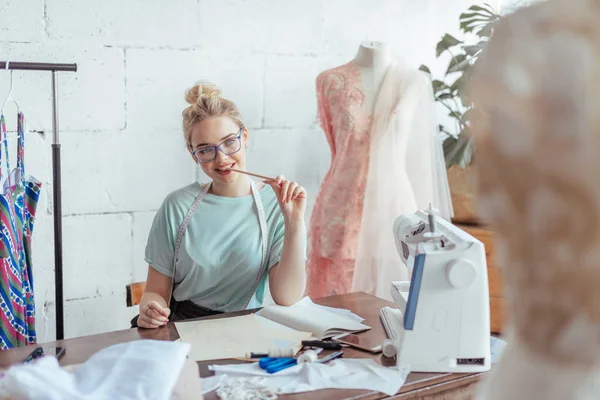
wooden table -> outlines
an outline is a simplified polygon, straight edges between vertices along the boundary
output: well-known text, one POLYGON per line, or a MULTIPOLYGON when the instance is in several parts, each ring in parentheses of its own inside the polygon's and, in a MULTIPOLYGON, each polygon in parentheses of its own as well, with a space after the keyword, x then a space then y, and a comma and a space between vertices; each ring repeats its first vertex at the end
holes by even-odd
MULTIPOLYGON (((148 339, 172 341, 180 338, 173 323, 155 330, 131 329, 48 343, 43 346, 62 346, 66 348, 66 354, 61 360, 61 365, 69 365, 83 363, 96 352, 111 345, 142 339, 148 339)), ((399 400, 416 399, 425 399, 429 400, 437 398, 460 400, 471 398, 472 390, 484 373, 466 374, 453 374, 411 373, 399 393, 391 398, 399 400)), ((321 305, 348 309, 361 316, 372 329, 360 334, 378 341, 385 339, 385 332, 379 318, 379 309, 391 303, 364 293, 353 293, 314 300, 321 305)), ((362 390, 338 390, 330 389, 305 394, 280 396, 281 399, 314 400, 334 400, 338 399, 367 400, 390 398, 381 393, 362 390)), ((0 352, 0 369, 4 369, 25 359, 34 347, 29 346, 0 352)), ((344 358, 373 358, 379 362, 386 364, 385 358, 347 347, 344 358)), ((236 362, 231 360, 199 362, 201 376, 209 376, 208 364, 223 364, 236 362)), ((209 319, 246 314, 253 311, 245 311, 204 318, 209 319)), ((212 393, 204 397, 208 400, 219 399, 212 393)))

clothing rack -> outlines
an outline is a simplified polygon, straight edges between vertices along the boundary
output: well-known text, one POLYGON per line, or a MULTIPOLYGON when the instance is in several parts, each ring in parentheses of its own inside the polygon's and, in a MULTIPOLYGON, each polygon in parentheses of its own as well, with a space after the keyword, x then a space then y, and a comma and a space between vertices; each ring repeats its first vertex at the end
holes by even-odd
POLYGON ((56 320, 56 339, 60 340, 64 339, 64 312, 63 289, 63 267, 62 234, 62 215, 61 182, 61 156, 58 125, 57 76, 57 72, 77 72, 77 64, 68 64, 25 62, 0 61, 0 70, 18 70, 41 71, 52 71, 52 128, 53 132, 52 151, 53 187, 54 240, 55 272, 55 298, 56 320))

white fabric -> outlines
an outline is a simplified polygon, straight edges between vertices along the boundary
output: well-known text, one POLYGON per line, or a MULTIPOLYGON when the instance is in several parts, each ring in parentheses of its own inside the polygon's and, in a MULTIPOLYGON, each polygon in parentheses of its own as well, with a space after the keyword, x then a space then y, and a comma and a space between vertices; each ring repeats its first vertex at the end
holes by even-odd
POLYGON ((384 367, 369 359, 338 359, 326 364, 316 363, 307 363, 288 368, 273 374, 269 374, 258 366, 258 363, 233 365, 214 365, 210 367, 216 375, 202 380, 203 393, 209 393, 234 379, 245 378, 263 378, 253 380, 254 384, 258 383, 269 388, 276 389, 281 393, 286 394, 306 392, 330 388, 343 389, 360 389, 376 391, 392 396, 397 393, 404 383, 409 373, 408 369, 400 370, 394 367, 384 367))
POLYGON ((5 394, 16 400, 80 400, 117 399, 140 400, 169 400, 190 349, 190 344, 162 341, 142 340, 119 344, 101 350, 71 373, 60 367, 56 358, 50 356, 41 358, 32 363, 13 366, 6 372, 6 376, 0 380, 0 393, 5 394))
POLYGON ((430 204, 436 209, 441 217, 450 220, 453 214, 443 153, 430 80, 424 73, 396 64, 391 64, 376 97, 370 132, 370 149, 369 168, 355 270, 352 285, 352 291, 364 291, 379 297, 392 300, 389 289, 391 280, 408 280, 408 270, 397 253, 392 232, 395 219, 401 214, 412 213, 420 209, 428 209, 430 204))

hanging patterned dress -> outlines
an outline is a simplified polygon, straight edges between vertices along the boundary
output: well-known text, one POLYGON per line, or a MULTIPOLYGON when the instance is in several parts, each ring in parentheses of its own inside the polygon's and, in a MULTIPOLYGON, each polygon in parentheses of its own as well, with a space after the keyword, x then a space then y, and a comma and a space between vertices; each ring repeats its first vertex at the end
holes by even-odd
POLYGON ((371 118, 371 113, 367 106, 359 68, 352 62, 323 72, 317 77, 316 85, 319 120, 331 149, 332 157, 331 166, 321 185, 312 213, 309 234, 309 253, 307 263, 308 282, 307 293, 312 299, 332 295, 350 292, 353 277, 369 162, 369 139, 368 134, 371 118))
POLYGON ((382 298, 390 298, 389 285, 391 281, 408 279, 408 268, 400 261, 393 237, 393 221, 400 215, 426 209, 431 205, 438 210, 441 217, 450 220, 452 209, 430 78, 422 72, 394 62, 389 65, 371 106, 367 100, 360 67, 354 61, 323 72, 317 78, 317 95, 319 118, 332 152, 331 167, 321 185, 312 213, 309 234, 309 254, 307 262, 308 285, 307 294, 313 298, 358 291, 363 291, 382 298))
POLYGON ((0 116, 0 123, 6 168, 10 176, 6 176, 2 168, 2 151, 0 147, 0 180, 4 181, 3 190, 0 196, 0 349, 7 349, 31 344, 36 342, 35 322, 35 309, 31 254, 31 237, 41 186, 41 182, 32 177, 25 174, 24 155, 24 144, 25 122, 23 114, 18 113, 18 122, 17 168, 10 170, 9 154, 6 125, 4 115, 0 116))

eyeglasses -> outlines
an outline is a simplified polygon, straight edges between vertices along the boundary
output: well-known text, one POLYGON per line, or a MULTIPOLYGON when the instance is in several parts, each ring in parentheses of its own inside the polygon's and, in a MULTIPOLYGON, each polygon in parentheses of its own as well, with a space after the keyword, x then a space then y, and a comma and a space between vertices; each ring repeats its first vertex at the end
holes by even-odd
POLYGON ((221 151, 224 155, 230 155, 238 152, 241 148, 241 136, 243 129, 241 127, 237 134, 237 136, 229 138, 217 145, 213 146, 208 146, 204 147, 194 150, 191 143, 189 145, 190 150, 196 161, 202 163, 209 162, 215 160, 217 155, 217 151, 221 151))

